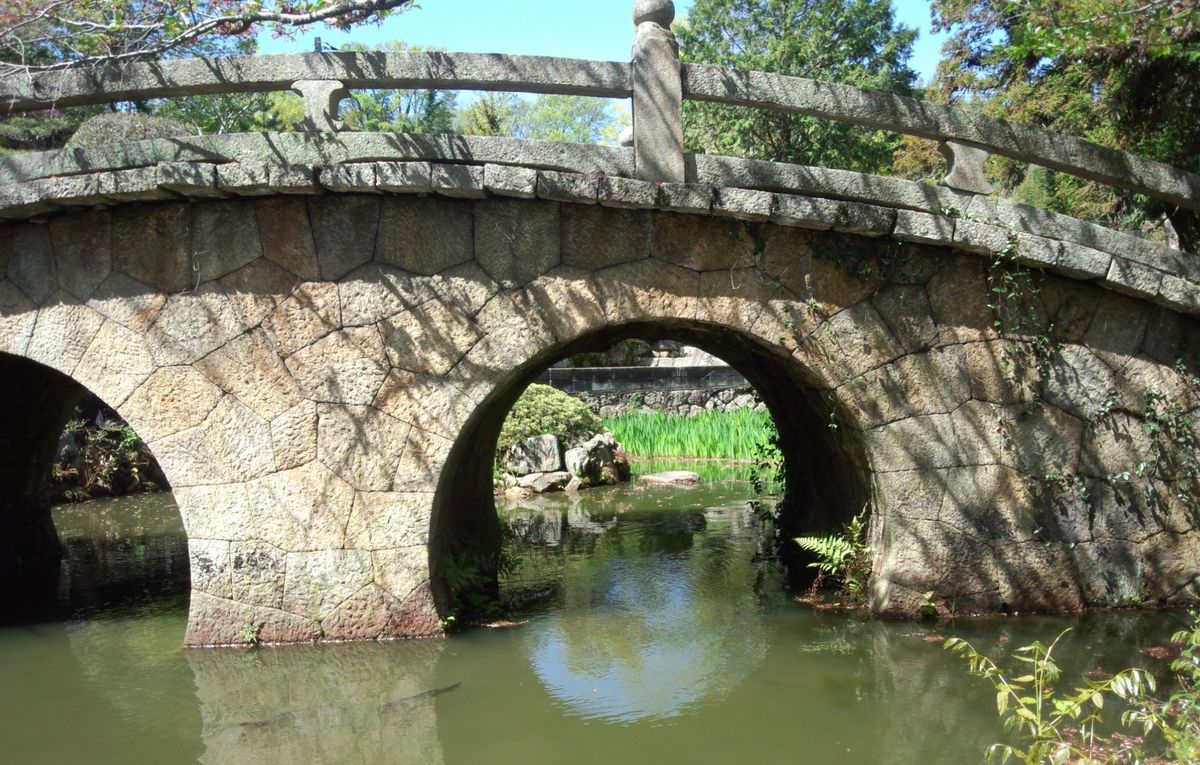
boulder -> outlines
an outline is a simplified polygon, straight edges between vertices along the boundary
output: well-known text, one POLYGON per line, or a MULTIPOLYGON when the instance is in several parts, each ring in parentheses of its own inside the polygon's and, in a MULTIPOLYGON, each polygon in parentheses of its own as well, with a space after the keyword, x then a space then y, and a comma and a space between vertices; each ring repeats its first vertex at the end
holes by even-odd
POLYGON ((536 473, 552 473, 563 469, 562 448, 558 437, 552 434, 545 434, 528 439, 503 450, 499 458, 499 465, 502 471, 517 476, 524 476, 536 473))
POLYGON ((538 494, 562 490, 572 479, 571 473, 563 471, 557 471, 527 475, 520 480, 520 486, 538 494))
POLYGON ((610 433, 601 433, 591 438, 582 444, 567 450, 565 457, 566 470, 572 475, 578 478, 582 486, 594 486, 610 484, 629 480, 629 467, 628 458, 610 433))
POLYGON ((663 485, 694 486, 700 482, 701 476, 694 472, 681 470, 679 471, 669 471, 643 475, 639 477, 639 480, 650 484, 663 485))

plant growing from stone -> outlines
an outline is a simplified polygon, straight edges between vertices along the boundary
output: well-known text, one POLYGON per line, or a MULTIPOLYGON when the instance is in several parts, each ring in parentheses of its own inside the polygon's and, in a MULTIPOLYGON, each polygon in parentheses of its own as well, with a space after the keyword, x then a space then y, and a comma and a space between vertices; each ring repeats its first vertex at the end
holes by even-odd
POLYGON ((812 592, 816 592, 828 578, 837 584, 838 594, 844 604, 854 607, 864 606, 867 600, 872 548, 866 541, 868 507, 864 507, 838 534, 821 536, 808 535, 795 538, 794 542, 802 549, 817 557, 808 566, 817 570, 818 575, 812 586, 812 592))

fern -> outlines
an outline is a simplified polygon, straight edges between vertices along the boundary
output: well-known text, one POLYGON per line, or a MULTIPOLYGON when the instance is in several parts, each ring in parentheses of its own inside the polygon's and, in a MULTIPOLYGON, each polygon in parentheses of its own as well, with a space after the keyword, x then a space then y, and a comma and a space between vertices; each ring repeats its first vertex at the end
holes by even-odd
POLYGON ((838 535, 817 536, 811 535, 794 538, 794 542, 803 550, 813 553, 818 558, 808 566, 817 569, 818 575, 812 586, 814 593, 818 590, 826 576, 838 582, 841 597, 850 605, 861 606, 866 603, 871 569, 870 555, 873 550, 865 541, 867 527, 866 518, 868 507, 864 507, 862 511, 849 521, 838 535))
POLYGON ((801 536, 794 540, 799 547, 817 556, 818 560, 809 564, 809 568, 816 568, 823 574, 831 576, 838 576, 843 571, 846 560, 853 553, 854 549, 852 545, 840 536, 801 536))

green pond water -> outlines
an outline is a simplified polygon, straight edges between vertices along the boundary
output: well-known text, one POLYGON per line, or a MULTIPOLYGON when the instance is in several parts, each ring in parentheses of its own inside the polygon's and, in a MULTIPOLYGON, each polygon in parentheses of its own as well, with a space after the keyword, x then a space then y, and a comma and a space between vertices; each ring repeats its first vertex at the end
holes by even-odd
POLYGON ((1062 649, 1065 677, 1139 664, 1164 675, 1166 668, 1138 651, 1160 643, 1186 620, 1184 613, 1106 613, 1074 618, 1036 617, 967 620, 938 625, 886 622, 811 610, 793 600, 747 503, 747 483, 714 480, 692 489, 629 486, 541 498, 500 507, 518 563, 502 591, 527 624, 512 629, 475 629, 442 641, 186 651, 181 648, 188 599, 186 542, 169 494, 59 508, 55 517, 67 550, 59 583, 39 608, 7 611, 0 629, 0 762, 12 763, 665 763, 977 763, 987 745, 1002 738, 988 684, 968 676, 933 636, 960 634, 993 654, 1074 626, 1062 649))

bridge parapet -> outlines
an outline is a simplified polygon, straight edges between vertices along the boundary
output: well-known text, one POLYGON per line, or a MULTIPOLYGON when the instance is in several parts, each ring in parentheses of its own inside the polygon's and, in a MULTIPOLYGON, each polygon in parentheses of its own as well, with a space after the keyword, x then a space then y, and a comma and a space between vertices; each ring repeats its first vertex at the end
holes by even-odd
POLYGON ((810 116, 939 141, 951 168, 942 185, 976 195, 990 193, 981 165, 990 153, 1025 161, 1200 211, 1200 176, 1188 171, 1036 127, 1005 122, 967 109, 810 79, 697 64, 681 64, 670 26, 675 10, 670 0, 643 0, 635 4, 634 20, 638 29, 632 63, 492 54, 424 52, 324 53, 131 63, 97 70, 62 70, 0 81, 0 102, 10 114, 48 108, 194 95, 296 90, 307 99, 306 129, 314 133, 338 130, 337 101, 354 89, 435 88, 580 95, 633 99, 635 165, 626 174, 645 180, 668 182, 702 182, 683 154, 681 120, 683 99, 691 99, 810 116))

